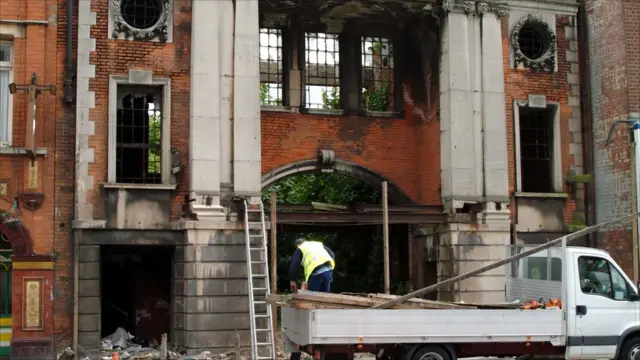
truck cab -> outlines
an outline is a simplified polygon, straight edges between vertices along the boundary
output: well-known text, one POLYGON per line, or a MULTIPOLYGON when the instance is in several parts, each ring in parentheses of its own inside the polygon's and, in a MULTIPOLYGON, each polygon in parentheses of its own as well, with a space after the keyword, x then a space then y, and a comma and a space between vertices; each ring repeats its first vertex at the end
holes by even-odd
POLYGON ((640 305, 637 288, 607 252, 591 248, 577 247, 568 247, 566 256, 567 279, 566 283, 567 339, 567 358, 611 359, 615 358, 640 359, 640 305))

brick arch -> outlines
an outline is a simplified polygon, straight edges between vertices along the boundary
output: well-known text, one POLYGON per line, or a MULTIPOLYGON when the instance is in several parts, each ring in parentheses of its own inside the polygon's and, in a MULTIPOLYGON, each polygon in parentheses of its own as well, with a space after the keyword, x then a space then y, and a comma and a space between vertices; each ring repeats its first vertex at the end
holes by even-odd
MULTIPOLYGON (((380 188, 383 180, 388 182, 388 194, 389 202, 395 204, 413 204, 411 197, 406 194, 399 186, 380 174, 361 165, 341 160, 336 160, 334 164, 330 167, 335 173, 351 177, 359 180, 375 188, 380 188)), ((305 173, 320 172, 328 167, 320 165, 317 159, 310 159, 296 162, 277 168, 267 173, 262 176, 262 190, 266 189, 280 181, 288 177, 305 173)))
POLYGON ((12 255, 16 256, 29 255, 35 255, 33 248, 33 241, 29 231, 23 223, 22 221, 9 218, 0 215, 0 231, 8 240, 12 247, 12 255))

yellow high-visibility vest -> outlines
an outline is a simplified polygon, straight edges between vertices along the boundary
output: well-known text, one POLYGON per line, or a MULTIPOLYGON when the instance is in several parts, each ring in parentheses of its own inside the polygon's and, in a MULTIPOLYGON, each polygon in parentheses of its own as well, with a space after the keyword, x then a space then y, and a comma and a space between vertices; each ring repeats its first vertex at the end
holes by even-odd
POLYGON ((321 242, 315 241, 304 241, 299 247, 302 253, 302 265, 304 270, 305 282, 307 281, 316 267, 329 261, 332 271, 335 267, 335 263, 328 252, 326 250, 321 242))

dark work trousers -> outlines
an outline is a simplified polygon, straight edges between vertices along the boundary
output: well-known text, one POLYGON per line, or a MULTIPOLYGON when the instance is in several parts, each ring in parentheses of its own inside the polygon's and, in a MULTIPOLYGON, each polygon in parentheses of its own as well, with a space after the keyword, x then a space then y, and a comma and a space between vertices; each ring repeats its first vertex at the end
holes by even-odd
MULTIPOLYGON (((331 283, 333 279, 333 271, 329 270, 322 273, 310 276, 307 282, 307 290, 311 291, 324 292, 330 292, 331 287, 331 283)), ((291 353, 290 360, 300 360, 301 356, 301 352, 295 352, 291 353)), ((324 353, 321 358, 324 359, 324 353)))

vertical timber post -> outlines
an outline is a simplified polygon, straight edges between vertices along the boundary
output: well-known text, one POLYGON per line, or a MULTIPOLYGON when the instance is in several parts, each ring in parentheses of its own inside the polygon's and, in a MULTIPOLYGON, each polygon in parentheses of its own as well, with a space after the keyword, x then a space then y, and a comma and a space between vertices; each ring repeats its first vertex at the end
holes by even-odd
MULTIPOLYGON (((640 230, 638 226, 638 221, 632 221, 632 249, 633 281, 637 286, 639 279, 639 246, 638 242, 640 238, 638 236, 640 230)), ((637 185, 632 187, 632 195, 638 205, 638 173, 638 160, 637 151, 638 145, 634 129, 634 138, 629 150, 632 164, 636 171, 632 171, 632 182, 637 185)))
POLYGON ((384 267, 384 288, 385 294, 390 294, 390 280, 389 257, 389 230, 388 207, 388 185, 386 180, 382 184, 383 220, 383 233, 384 267))
MULTIPOLYGON (((276 192, 272 191, 270 195, 270 225, 271 239, 270 243, 271 267, 271 291, 274 295, 278 293, 277 286, 277 230, 276 224, 277 204, 276 206, 277 199, 276 192)), ((272 304, 272 324, 273 334, 275 334, 277 330, 278 316, 278 309, 276 304, 272 304)))

